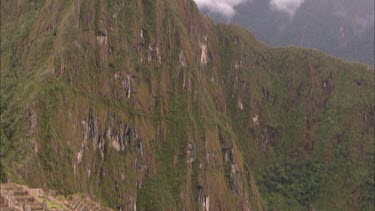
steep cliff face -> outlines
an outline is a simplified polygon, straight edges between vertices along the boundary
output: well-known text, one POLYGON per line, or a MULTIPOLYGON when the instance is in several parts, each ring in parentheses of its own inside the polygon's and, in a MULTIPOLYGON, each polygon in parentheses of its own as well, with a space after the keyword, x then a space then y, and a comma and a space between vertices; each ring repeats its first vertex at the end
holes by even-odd
POLYGON ((374 125, 375 111, 373 89, 373 70, 364 65, 348 63, 327 56, 315 51, 295 48, 270 48, 259 42, 248 32, 236 26, 215 25, 206 17, 200 14, 192 0, 139 0, 93 1, 89 0, 47 1, 39 0, 26 2, 9 0, 1 3, 1 179, 9 178, 32 186, 55 189, 64 194, 82 192, 100 199, 104 204, 116 209, 131 210, 250 210, 293 208, 371 208, 374 195, 373 167, 374 155, 374 125))

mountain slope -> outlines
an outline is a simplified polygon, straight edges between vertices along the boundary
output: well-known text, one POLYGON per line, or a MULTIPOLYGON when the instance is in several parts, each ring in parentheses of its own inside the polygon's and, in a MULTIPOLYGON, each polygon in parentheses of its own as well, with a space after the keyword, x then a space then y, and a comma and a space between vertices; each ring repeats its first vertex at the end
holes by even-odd
POLYGON ((373 70, 364 65, 344 62, 315 51, 296 48, 271 48, 258 41, 247 31, 237 26, 215 25, 206 17, 201 15, 193 1, 171 0, 105 1, 78 0, 62 1, 9 1, 1 3, 1 180, 9 178, 31 186, 58 190, 62 195, 83 192, 98 198, 109 207, 126 210, 253 210, 290 208, 295 209, 350 209, 373 208, 374 188, 373 173, 374 150, 373 127, 375 115, 373 70))

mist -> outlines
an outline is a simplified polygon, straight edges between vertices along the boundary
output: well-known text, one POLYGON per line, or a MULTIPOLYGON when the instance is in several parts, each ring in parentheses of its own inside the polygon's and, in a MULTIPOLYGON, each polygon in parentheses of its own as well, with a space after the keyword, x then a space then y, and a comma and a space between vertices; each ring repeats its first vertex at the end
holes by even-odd
POLYGON ((236 13, 235 7, 244 2, 248 2, 252 0, 195 0, 196 3, 201 10, 205 10, 211 13, 215 13, 223 16, 229 18, 233 17, 236 13))
MULTIPOLYGON (((224 17, 229 18, 233 17, 236 13, 236 6, 238 6, 242 3, 248 2, 252 2, 254 0, 195 0, 195 1, 200 9, 206 11, 220 15, 224 17)), ((304 1, 305 0, 270 0, 269 5, 270 9, 285 13, 292 17, 304 1)))
POLYGON ((270 5, 271 9, 287 13, 289 16, 293 17, 296 11, 301 5, 304 1, 305 0, 271 0, 270 3, 270 5))

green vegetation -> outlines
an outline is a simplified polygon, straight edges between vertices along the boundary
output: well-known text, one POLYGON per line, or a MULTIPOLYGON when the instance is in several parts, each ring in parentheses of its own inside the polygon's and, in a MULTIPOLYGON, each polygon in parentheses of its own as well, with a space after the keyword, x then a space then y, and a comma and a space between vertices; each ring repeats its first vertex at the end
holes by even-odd
POLYGON ((46 199, 45 198, 46 205, 48 209, 51 209, 62 210, 67 208, 58 202, 54 201, 53 201, 46 199))
POLYGON ((143 188, 139 191, 138 205, 141 209, 162 211, 163 210, 176 210, 175 200, 174 199, 174 195, 172 194, 170 184, 168 184, 169 178, 165 176, 161 175, 157 175, 149 180, 145 183, 143 188))
POLYGON ((374 122, 373 70, 364 65, 348 63, 328 56, 316 51, 292 47, 284 48, 268 48, 247 31, 237 26, 216 25, 200 14, 192 1, 175 0, 139 1, 30 1, 38 4, 8 2, 2 6, 1 49, 1 146, 0 181, 12 180, 33 186, 54 189, 60 194, 84 193, 96 197, 104 204, 115 209, 124 209, 165 210, 198 210, 209 200, 211 210, 242 210, 250 207, 254 210, 309 209, 335 210, 340 209, 372 209, 374 196, 374 122), (201 64, 203 44, 207 44, 208 64, 201 64))
POLYGON ((319 192, 320 187, 324 182, 321 176, 321 170, 322 168, 320 163, 315 161, 306 161, 295 163, 286 161, 272 164, 269 168, 264 171, 260 180, 259 181, 261 190, 269 203, 268 208, 274 210, 281 204, 277 204, 278 198, 278 194, 281 194, 285 197, 288 204, 297 207, 308 207, 313 202, 314 198, 319 192), (292 205, 294 200, 298 202, 298 205, 292 205))

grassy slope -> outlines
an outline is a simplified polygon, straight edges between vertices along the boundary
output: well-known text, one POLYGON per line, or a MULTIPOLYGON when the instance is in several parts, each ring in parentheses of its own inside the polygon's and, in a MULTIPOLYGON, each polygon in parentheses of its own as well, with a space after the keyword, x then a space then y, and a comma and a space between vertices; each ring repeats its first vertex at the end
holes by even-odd
POLYGON ((33 1, 26 4, 14 1, 2 1, 1 50, 1 175, 35 186, 56 189, 63 193, 85 192, 99 197, 103 203, 115 208, 131 208, 136 200, 138 208, 163 210, 200 209, 202 197, 209 195, 211 209, 245 209, 249 200, 252 209, 299 209, 313 207, 323 209, 371 209, 374 194, 373 167, 374 155, 374 114, 373 71, 362 65, 343 62, 314 51, 291 47, 276 49, 269 48, 258 42, 250 33, 236 26, 213 25, 206 17, 202 17, 193 3, 181 1, 145 1, 80 1, 51 2, 33 1), (117 153, 111 145, 126 126, 135 130, 141 141, 133 136, 123 151, 117 153), (208 34, 210 61, 207 65, 201 65, 199 44, 208 34), (129 99, 121 83, 127 75, 132 75, 135 92, 129 99), (95 147, 96 139, 104 141, 103 156, 95 147), (182 50, 188 67, 180 66, 179 58, 182 50), (231 150, 229 162, 223 158, 226 147, 231 150), (108 41, 101 45, 99 39, 104 32, 108 41), (79 150, 83 150, 82 162, 77 162, 79 150), (231 173, 232 164, 238 164, 237 173, 231 173), (192 154, 195 159, 192 165, 186 162, 192 154), (160 64, 158 58, 155 46, 159 46, 160 64), (138 34, 144 28, 144 38, 138 34), (239 101, 244 105, 242 111, 238 105, 239 101))

